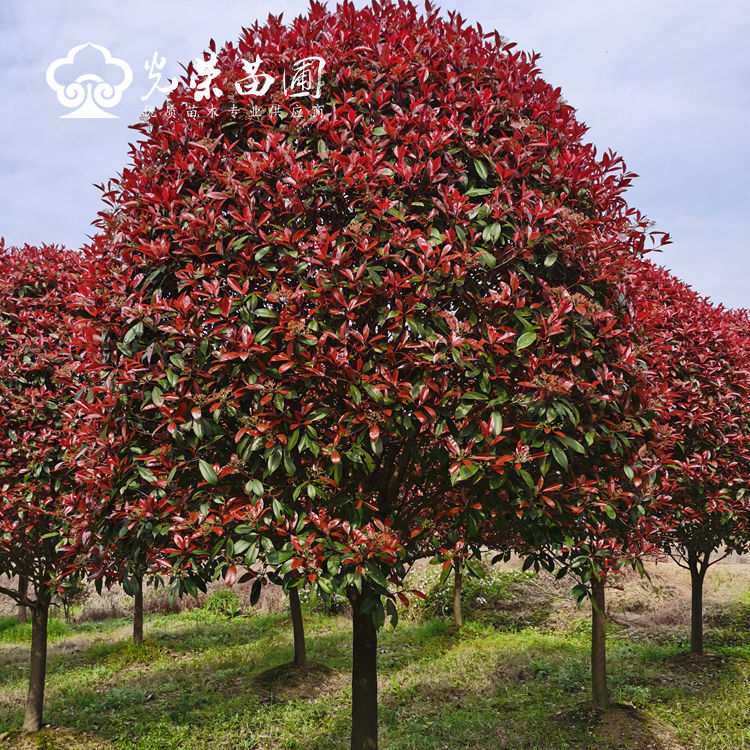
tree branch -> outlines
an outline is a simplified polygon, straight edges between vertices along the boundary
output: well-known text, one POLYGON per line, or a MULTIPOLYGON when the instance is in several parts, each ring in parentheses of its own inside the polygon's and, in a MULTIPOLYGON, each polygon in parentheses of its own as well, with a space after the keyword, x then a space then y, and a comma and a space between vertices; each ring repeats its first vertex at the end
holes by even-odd
POLYGON ((728 549, 724 554, 712 560, 710 560, 712 561, 705 566, 709 567, 722 560, 729 556, 732 552, 732 550, 728 549))
POLYGON ((11 598, 19 604, 33 608, 35 608, 37 604, 36 600, 32 600, 27 597, 23 597, 19 595, 18 591, 1 586, 0 587, 0 594, 3 594, 11 598))
MULTIPOLYGON (((669 552, 668 555, 678 566, 684 569, 689 570, 691 570, 690 569, 689 565, 683 563, 678 560, 673 553, 669 552)), ((684 555, 680 555, 680 556, 684 561, 684 555)))

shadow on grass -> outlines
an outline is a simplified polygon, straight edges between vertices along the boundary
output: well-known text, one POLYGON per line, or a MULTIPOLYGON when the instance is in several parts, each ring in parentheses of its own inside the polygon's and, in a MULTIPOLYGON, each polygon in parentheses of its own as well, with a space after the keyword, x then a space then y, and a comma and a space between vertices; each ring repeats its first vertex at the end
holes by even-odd
POLYGON ((0 750, 112 750, 113 746, 106 741, 102 737, 66 728, 48 727, 47 727, 32 735, 27 735, 18 730, 7 732, 0 735, 0 750))
MULTIPOLYGON (((349 734, 351 645, 350 623, 342 618, 308 617, 308 651, 312 666, 299 671, 287 663, 292 657, 292 632, 285 615, 205 622, 164 618, 164 627, 151 627, 148 642, 139 651, 126 640, 89 646, 72 661, 69 654, 57 654, 51 662, 47 717, 56 724, 93 731, 122 748, 230 749, 273 750, 288 748, 307 750, 346 748, 349 734)), ((585 627, 570 633, 544 633, 533 630, 505 634, 473 623, 458 634, 440 620, 420 625, 407 625, 381 633, 379 644, 382 744, 390 750, 433 750, 471 748, 490 750, 538 748, 646 748, 678 748, 669 733, 656 725, 649 714, 623 708, 603 719, 588 712, 588 654, 585 627), (634 745, 616 744, 625 735, 634 745)), ((658 669, 676 677, 687 668, 673 652, 637 644, 626 650, 626 634, 618 633, 613 644, 613 688, 655 689, 658 669)), ((728 660, 701 673, 701 691, 736 680, 737 672, 728 660)), ((9 717, 11 725, 21 723, 20 707, 9 717)), ((691 680, 682 680, 681 689, 689 695, 691 680)))
MULTIPOLYGON (((240 724, 235 731, 247 739, 248 747, 304 747, 308 735, 312 738, 308 747, 335 746, 334 738, 347 736, 350 706, 351 637, 348 620, 326 621, 324 633, 321 621, 309 621, 308 650, 313 667, 299 671, 278 662, 292 659, 292 631, 282 616, 261 620, 200 623, 168 632, 152 630, 150 640, 137 650, 127 640, 91 646, 72 666, 68 655, 51 661, 46 717, 57 725, 92 730, 124 747, 136 747, 128 743, 136 726, 139 734, 163 738, 155 747, 218 747, 208 739, 211 731, 224 731, 233 724, 240 724), (282 728, 277 737, 264 739, 268 725, 282 728), (188 734, 195 743, 205 736, 205 745, 187 745, 182 739, 188 734)), ((445 625, 439 622, 383 634, 383 660, 395 668, 427 661, 451 647, 453 639, 445 635, 445 625)), ((12 726, 22 721, 20 702, 3 723, 12 726)))

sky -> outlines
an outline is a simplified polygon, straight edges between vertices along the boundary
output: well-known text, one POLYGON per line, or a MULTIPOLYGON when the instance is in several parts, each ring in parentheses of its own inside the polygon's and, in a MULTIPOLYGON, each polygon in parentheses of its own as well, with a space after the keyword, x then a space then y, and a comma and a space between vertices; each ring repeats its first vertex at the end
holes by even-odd
MULTIPOLYGON (((602 152, 612 148, 638 176, 627 195, 628 202, 656 223, 654 229, 669 232, 673 241, 657 259, 701 294, 730 307, 750 307, 750 138, 750 5, 744 0, 716 0, 713 4, 691 0, 629 0, 617 3, 598 0, 444 1, 440 7, 459 11, 469 23, 480 23, 485 31, 496 29, 525 50, 540 52, 542 76, 561 91, 589 127, 588 138, 602 152)), ((57 243, 79 248, 95 230, 90 225, 103 206, 98 185, 115 176, 127 164, 129 146, 139 135, 128 127, 148 105, 158 106, 163 99, 146 70, 157 52, 157 62, 164 58, 161 83, 182 73, 180 66, 199 56, 211 38, 220 44, 238 38, 242 27, 282 11, 286 21, 305 11, 308 1, 170 0, 77 0, 72 4, 55 0, 2 0, 0 7, 0 213, 0 233, 10 245, 57 243), (101 110, 115 117, 100 119, 64 118, 76 108, 62 106, 46 75, 49 66, 85 42, 103 47, 132 69, 132 81, 116 105, 101 110)), ((122 68, 100 67, 101 54, 88 46, 74 62, 116 84, 125 76, 122 68)), ((54 84, 70 83, 72 66, 61 66, 54 72, 54 84)))

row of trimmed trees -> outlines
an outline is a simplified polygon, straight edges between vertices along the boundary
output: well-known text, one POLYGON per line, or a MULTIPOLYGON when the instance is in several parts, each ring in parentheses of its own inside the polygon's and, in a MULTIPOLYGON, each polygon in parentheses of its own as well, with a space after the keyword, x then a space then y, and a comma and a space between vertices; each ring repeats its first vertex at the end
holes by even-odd
MULTIPOLYGON (((112 502, 125 484, 112 485, 118 492, 94 492, 81 478, 100 483, 103 475, 91 476, 94 464, 80 459, 91 446, 77 438, 73 449, 69 438, 86 427, 77 398, 88 401, 74 368, 79 359, 71 346, 74 319, 67 299, 81 282, 82 257, 57 248, 2 248, 0 254, 5 304, 1 306, 3 365, 0 395, 4 427, 1 555, 2 573, 19 576, 19 588, 2 590, 32 612, 32 666, 25 728, 32 730, 40 726, 46 656, 46 625, 51 598, 88 572, 98 583, 120 581, 135 598, 134 639, 142 640, 143 588, 145 576, 169 574, 174 554, 185 554, 184 529, 174 515, 157 535, 150 509, 112 502)), ((604 507, 596 527, 589 527, 574 544, 571 529, 565 543, 533 548, 519 537, 510 537, 506 520, 500 524, 506 552, 512 549, 527 555, 527 564, 540 564, 579 576, 578 595, 592 600, 592 684, 595 703, 606 706, 604 571, 661 549, 690 571, 693 588, 691 651, 702 653, 702 589, 706 569, 728 552, 748 549, 748 506, 745 496, 748 373, 746 369, 748 322, 745 315, 716 308, 660 268, 641 262, 633 289, 639 331, 658 382, 660 409, 658 452, 643 462, 652 476, 649 512, 638 512, 636 523, 627 523, 604 507), (597 561, 609 567, 597 570, 597 561)), ((385 620, 379 606, 395 617, 394 598, 406 599, 404 592, 383 584, 401 585, 399 565, 435 553, 455 575, 454 612, 460 626, 461 577, 472 568, 470 544, 500 541, 491 518, 448 525, 445 520, 465 514, 475 496, 458 482, 444 497, 427 539, 416 525, 409 531, 409 548, 394 537, 392 523, 372 521, 384 541, 398 547, 394 566, 369 563, 372 540, 360 530, 359 558, 337 560, 332 550, 323 550, 324 565, 305 553, 323 541, 318 530, 328 531, 318 517, 314 535, 298 521, 279 527, 278 509, 256 500, 230 532, 215 533, 221 540, 198 572, 174 579, 175 589, 194 593, 219 572, 230 585, 237 579, 237 566, 249 567, 243 578, 256 577, 252 600, 260 593, 259 561, 266 575, 289 590, 297 665, 307 661, 298 585, 318 586, 323 593, 345 590, 355 614, 355 712, 355 725, 371 738, 374 727, 376 629, 385 620), (341 585, 330 560, 362 568, 361 587, 341 585), (284 526, 291 531, 291 552, 277 537, 284 526), (362 601, 368 594, 374 603, 368 611, 362 601)), ((330 519, 330 539, 339 555, 356 555, 355 545, 343 546, 342 521, 330 519)), ((211 487, 219 482, 205 469, 211 487)), ((197 545, 191 552, 204 557, 197 545)))
MULTIPOLYGON (((592 671, 595 703, 606 705, 604 590, 608 573, 663 549, 691 570, 696 593, 714 553, 748 546, 748 316, 714 306, 644 258, 648 222, 623 201, 631 176, 620 159, 584 143, 574 112, 538 75, 534 58, 450 15, 387 2, 356 10, 346 2, 332 12, 317 4, 288 27, 273 18, 216 53, 225 95, 217 109, 195 104, 186 79, 143 126, 129 166, 108 185, 95 239, 81 254, 50 247, 1 249, 0 572, 26 577, 33 594, 4 591, 31 608, 34 625, 27 730, 41 726, 46 620, 50 595, 83 572, 101 585, 120 579, 137 598, 148 576, 169 576, 174 593, 197 593, 211 579, 252 580, 255 599, 265 577, 291 592, 297 646, 303 643, 297 592, 302 585, 347 596, 353 615, 352 749, 377 748, 377 630, 409 596, 403 578, 414 559, 437 556, 450 566, 486 547, 577 578, 576 595, 593 600, 592 671), (274 122, 251 118, 234 86, 258 54, 271 75, 308 53, 327 60, 322 116, 296 118, 282 92, 268 94, 285 115, 274 122)), ((700 617, 695 614, 693 648, 701 650, 700 617)))

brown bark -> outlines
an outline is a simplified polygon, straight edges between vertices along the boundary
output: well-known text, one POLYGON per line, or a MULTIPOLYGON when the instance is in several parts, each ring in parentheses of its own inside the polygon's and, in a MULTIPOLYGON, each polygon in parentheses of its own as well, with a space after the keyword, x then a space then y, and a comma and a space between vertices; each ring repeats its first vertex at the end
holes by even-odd
POLYGON ((462 602, 462 579, 461 564, 459 560, 455 558, 454 563, 454 577, 453 602, 454 623, 459 629, 463 625, 462 602))
POLYGON ((294 664, 297 666, 304 666, 307 664, 306 653, 306 648, 304 632, 304 626, 299 596, 299 591, 297 586, 289 589, 290 610, 293 628, 294 640, 294 664))
POLYGON ((377 750, 378 743, 377 702, 377 633, 371 612, 361 612, 361 605, 368 592, 365 585, 361 595, 354 586, 348 586, 347 593, 352 608, 353 628, 352 708, 351 750, 377 750))
POLYGON ((31 607, 32 631, 29 686, 23 728, 24 732, 36 732, 42 727, 42 720, 46 672, 47 648, 47 627, 50 598, 49 593, 43 592, 37 600, 35 606, 31 607))
POLYGON ((143 577, 139 575, 136 579, 136 590, 134 598, 133 638, 134 643, 138 645, 143 644, 143 577))
POLYGON ((599 708, 606 708, 608 704, 606 669, 606 625, 605 602, 605 587, 604 580, 592 578, 592 630, 591 653, 592 683, 592 695, 594 705, 599 708))
POLYGON ((703 586, 705 573, 705 569, 701 569, 697 562, 694 565, 691 560, 690 570, 691 576, 691 630, 690 639, 691 653, 698 655, 703 654, 703 586))
MULTIPOLYGON (((19 598, 25 599, 28 595, 28 578, 25 576, 19 576, 18 583, 18 590, 19 598)), ((19 623, 23 623, 27 622, 28 616, 28 609, 25 604, 19 603, 17 607, 17 619, 19 623)))

